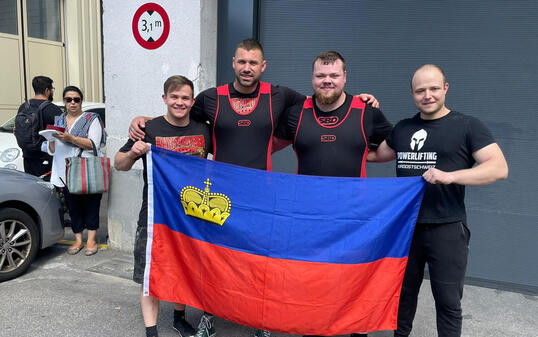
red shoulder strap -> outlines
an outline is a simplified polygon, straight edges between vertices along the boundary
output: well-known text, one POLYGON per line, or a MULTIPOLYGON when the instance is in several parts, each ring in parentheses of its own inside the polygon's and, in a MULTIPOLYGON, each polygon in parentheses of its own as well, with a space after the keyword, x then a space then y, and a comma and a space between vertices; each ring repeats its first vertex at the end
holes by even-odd
POLYGON ((313 109, 313 102, 312 97, 308 97, 304 102, 303 107, 303 109, 313 109))
POLYGON ((264 82, 260 82, 260 89, 259 93, 262 94, 270 94, 271 92, 271 84, 269 83, 264 82))
POLYGON ((352 102, 350 107, 353 108, 357 109, 361 109, 361 110, 365 108, 366 105, 367 104, 358 97, 357 96, 353 96, 352 102))
POLYGON ((229 92, 228 84, 227 84, 217 87, 217 92, 219 96, 223 95, 228 96, 229 92))

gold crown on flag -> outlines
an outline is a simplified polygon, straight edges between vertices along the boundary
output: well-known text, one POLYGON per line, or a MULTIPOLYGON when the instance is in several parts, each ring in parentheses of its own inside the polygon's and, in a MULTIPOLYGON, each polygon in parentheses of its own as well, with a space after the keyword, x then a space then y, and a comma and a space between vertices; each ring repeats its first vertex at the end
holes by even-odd
POLYGON ((225 194, 217 193, 210 193, 209 186, 213 184, 208 179, 203 183, 207 186, 202 190, 193 186, 185 186, 180 193, 180 198, 186 215, 188 215, 202 219, 222 226, 230 214, 231 208, 231 201, 225 194))

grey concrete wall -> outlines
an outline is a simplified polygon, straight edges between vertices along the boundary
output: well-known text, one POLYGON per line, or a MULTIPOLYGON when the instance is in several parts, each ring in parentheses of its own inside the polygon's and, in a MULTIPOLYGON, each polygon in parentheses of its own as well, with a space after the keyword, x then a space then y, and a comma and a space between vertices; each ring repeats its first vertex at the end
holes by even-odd
MULTIPOLYGON (((107 108, 107 131, 109 136, 107 144, 108 155, 113 158, 118 149, 127 141, 129 123, 135 116, 158 116, 167 112, 161 98, 164 82, 169 76, 180 74, 192 79, 195 85, 195 94, 201 90, 216 84, 216 49, 217 3, 211 0, 155 1, 167 12, 170 22, 170 32, 167 40, 161 47, 151 50, 141 47, 135 40, 132 30, 132 20, 137 9, 148 1, 116 0, 103 0, 103 35, 105 100, 107 108)), ((129 172, 113 172, 108 207, 109 244, 113 248, 128 251, 132 250, 138 215, 142 198, 142 164, 139 160, 129 172)))

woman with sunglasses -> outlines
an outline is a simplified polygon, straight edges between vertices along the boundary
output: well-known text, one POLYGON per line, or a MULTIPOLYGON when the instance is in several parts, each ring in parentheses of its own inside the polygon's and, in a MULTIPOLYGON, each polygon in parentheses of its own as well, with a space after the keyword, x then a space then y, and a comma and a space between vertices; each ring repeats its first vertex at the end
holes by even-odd
POLYGON ((84 246, 82 238, 82 233, 84 229, 88 230, 85 256, 97 254, 96 232, 99 226, 99 211, 102 194, 70 194, 64 184, 66 180, 66 158, 77 156, 82 152, 82 157, 90 157, 94 155, 92 140, 96 147, 98 156, 103 156, 99 148, 105 145, 105 133, 100 119, 97 114, 82 111, 83 92, 77 87, 68 85, 63 92, 63 99, 66 111, 55 119, 55 125, 58 129, 65 128, 64 132, 59 131, 54 136, 57 140, 49 141, 48 150, 53 157, 51 182, 59 188, 63 188, 66 204, 71 217, 72 229, 75 234, 75 243, 68 248, 68 254, 74 255, 80 252, 84 246))

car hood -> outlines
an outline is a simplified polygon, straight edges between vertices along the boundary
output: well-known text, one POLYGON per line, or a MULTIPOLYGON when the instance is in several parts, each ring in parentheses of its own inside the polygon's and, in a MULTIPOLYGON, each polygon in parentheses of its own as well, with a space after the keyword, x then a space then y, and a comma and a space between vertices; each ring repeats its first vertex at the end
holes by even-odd
POLYGON ((46 204, 45 200, 55 197, 54 187, 50 182, 46 182, 39 178, 29 174, 16 170, 0 168, 0 185, 2 189, 0 193, 0 202, 9 201, 22 201, 30 205, 39 213, 44 205, 46 204))
POLYGON ((35 182, 39 181, 43 181, 43 180, 35 176, 17 170, 0 168, 0 184, 5 183, 3 182, 21 181, 25 181, 29 182, 31 181, 35 182))

